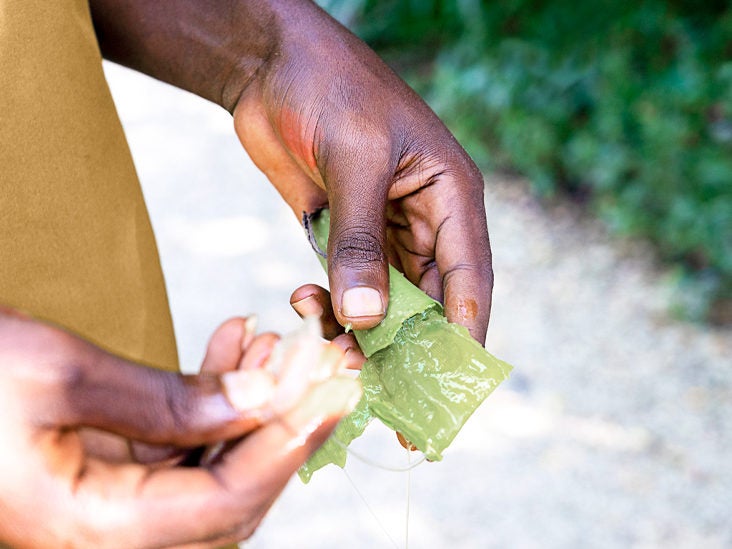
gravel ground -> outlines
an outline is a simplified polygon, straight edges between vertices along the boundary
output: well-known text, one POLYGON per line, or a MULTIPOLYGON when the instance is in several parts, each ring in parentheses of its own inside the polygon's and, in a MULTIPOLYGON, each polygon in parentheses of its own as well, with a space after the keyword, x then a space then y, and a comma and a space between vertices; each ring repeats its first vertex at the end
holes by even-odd
MULTIPOLYGON (((317 474, 307 487, 294 479, 246 548, 404 548, 408 523, 410 548, 626 548, 732 548, 732 333, 680 323, 669 318, 662 277, 643 247, 610 241, 596 223, 582 218, 569 207, 541 208, 528 194, 522 182, 488 177, 486 198, 497 282, 487 349, 514 364, 516 373, 474 414, 441 463, 419 465, 410 475, 381 470, 351 457, 346 472, 332 466, 317 474), (409 483, 409 521, 405 521, 409 483)), ((246 157, 234 136, 228 115, 206 102, 110 64, 106 68, 143 184, 160 247, 184 367, 191 372, 200 360, 209 333, 228 315, 258 312, 263 328, 286 332, 299 324, 288 304, 289 293, 301 283, 325 280, 294 218, 246 157)), ((376 427, 357 445, 358 452, 380 463, 402 466, 408 461, 390 434, 376 427)))

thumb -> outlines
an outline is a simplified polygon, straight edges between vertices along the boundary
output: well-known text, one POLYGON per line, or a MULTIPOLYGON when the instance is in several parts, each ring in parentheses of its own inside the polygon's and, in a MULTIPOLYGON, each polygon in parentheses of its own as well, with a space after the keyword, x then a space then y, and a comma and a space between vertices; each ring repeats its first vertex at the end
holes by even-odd
POLYGON ((293 404, 275 391, 275 379, 271 373, 259 368, 228 372, 221 375, 186 376, 145 367, 113 355, 71 333, 40 321, 0 309, 0 364, 9 366, 0 370, 0 385, 11 403, 36 425, 55 429, 91 427, 143 442, 184 446, 194 446, 241 436, 256 428, 274 415, 273 405, 282 411, 293 404))
POLYGON ((273 376, 261 369, 236 371, 220 375, 183 375, 161 371, 135 364, 94 348, 70 367, 71 373, 63 376, 61 390, 51 388, 52 399, 56 399, 56 423, 68 427, 93 427, 136 440, 153 444, 170 444, 178 446, 197 446, 241 436, 255 429, 273 415, 269 405, 275 388, 273 376))
POLYGON ((366 329, 377 325, 384 317, 388 304, 389 289, 388 263, 384 249, 386 236, 385 208, 386 204, 386 185, 364 180, 364 176, 341 177, 339 181, 348 181, 348 185, 341 185, 329 191, 329 198, 331 214, 328 247, 328 272, 333 308, 337 321, 344 326, 350 325, 355 329, 366 329))

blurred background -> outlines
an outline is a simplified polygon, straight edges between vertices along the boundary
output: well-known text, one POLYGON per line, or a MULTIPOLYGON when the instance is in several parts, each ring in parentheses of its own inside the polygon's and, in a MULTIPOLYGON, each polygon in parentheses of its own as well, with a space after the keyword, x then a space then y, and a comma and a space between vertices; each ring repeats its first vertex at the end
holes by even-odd
MULTIPOLYGON (((633 3, 603 1, 333 0, 322 4, 372 45, 431 104, 486 172, 486 207, 496 270, 495 298, 487 349, 514 364, 516 372, 473 416, 440 463, 422 464, 408 474, 385 471, 351 457, 345 472, 333 466, 319 472, 307 486, 294 479, 246 548, 375 548, 417 548, 732 547, 732 168, 732 10, 727 2, 654 1, 633 3)), ((165 270, 182 363, 189 372, 199 365, 210 332, 228 316, 257 312, 262 328, 286 333, 300 322, 288 305, 289 293, 304 282, 326 282, 296 219, 249 160, 234 136, 229 115, 212 104, 109 63, 106 69, 146 194, 165 270)), ((409 461, 390 433, 375 426, 355 445, 358 453, 385 465, 404 466, 409 461)))

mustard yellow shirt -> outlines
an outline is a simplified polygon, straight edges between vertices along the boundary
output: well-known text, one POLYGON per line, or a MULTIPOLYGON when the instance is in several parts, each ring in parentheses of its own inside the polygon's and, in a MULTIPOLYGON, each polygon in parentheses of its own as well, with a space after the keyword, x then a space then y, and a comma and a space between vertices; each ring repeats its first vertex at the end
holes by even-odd
POLYGON ((120 356, 156 367, 175 370, 178 364, 174 335, 156 244, 134 166, 102 69, 101 58, 86 0, 0 0, 0 302, 60 325, 120 356))

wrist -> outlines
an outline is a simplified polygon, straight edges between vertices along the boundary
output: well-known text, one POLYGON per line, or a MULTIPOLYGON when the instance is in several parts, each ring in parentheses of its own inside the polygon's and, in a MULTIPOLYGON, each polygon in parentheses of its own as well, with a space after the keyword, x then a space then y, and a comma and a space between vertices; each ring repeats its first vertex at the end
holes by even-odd
MULTIPOLYGON (((254 80, 266 78, 268 71, 291 60, 311 48, 314 43, 325 44, 332 43, 344 31, 349 34, 342 26, 311 0, 265 0, 258 2, 249 2, 242 0, 236 4, 244 6, 241 12, 250 12, 251 17, 248 27, 256 27, 259 45, 253 50, 247 42, 251 40, 251 36, 238 48, 238 52, 233 54, 231 68, 221 86, 221 105, 233 114, 239 99, 254 80)), ((237 32, 236 28, 232 26, 233 32, 237 32)))
POLYGON ((315 29, 330 18, 310 0, 174 0, 162 3, 145 0, 90 0, 93 22, 101 50, 104 57, 206 98, 231 111, 240 95, 263 67, 277 57, 283 49, 283 42, 298 35, 312 35, 315 29))

